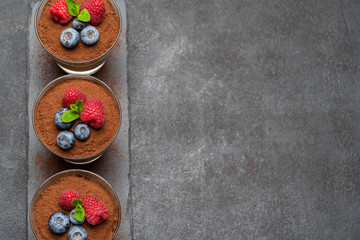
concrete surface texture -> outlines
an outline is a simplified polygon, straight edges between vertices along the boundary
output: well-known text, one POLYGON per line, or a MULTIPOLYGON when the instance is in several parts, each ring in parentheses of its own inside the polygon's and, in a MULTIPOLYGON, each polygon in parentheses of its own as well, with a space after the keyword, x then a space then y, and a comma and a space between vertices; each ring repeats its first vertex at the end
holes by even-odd
POLYGON ((131 166, 133 221, 133 239, 341 239, 360 239, 360 180, 359 176, 360 104, 359 91, 360 1, 353 1, 279 0, 273 1, 231 0, 181 1, 128 1, 129 37, 129 80, 131 123, 131 166))
POLYGON ((27 201, 26 197, 27 183, 27 109, 27 80, 26 76, 28 17, 28 1, 24 0, 2 0, 0 3, 0 17, 1 21, 0 28, 1 33, 0 38, 1 45, 0 50, 1 61, 0 66, 1 79, 0 86, 0 101, 2 106, 0 109, 0 209, 0 239, 26 239, 26 211, 27 201))
MULTIPOLYGON (((180 1, 166 0, 142 1, 128 0, 127 4, 128 14, 128 73, 131 135, 130 142, 131 152, 132 236, 136 239, 360 239, 360 179, 359 175, 360 105, 359 90, 360 2, 353 0, 275 0, 271 1, 233 0, 186 0, 180 1)), ((0 239, 26 239, 26 188, 27 184, 26 143, 26 43, 28 4, 30 0, 1 0, 0 4, 1 28, 1 76, 0 99, 2 103, 0 123, 0 177, 1 181, 0 196, 0 239)))

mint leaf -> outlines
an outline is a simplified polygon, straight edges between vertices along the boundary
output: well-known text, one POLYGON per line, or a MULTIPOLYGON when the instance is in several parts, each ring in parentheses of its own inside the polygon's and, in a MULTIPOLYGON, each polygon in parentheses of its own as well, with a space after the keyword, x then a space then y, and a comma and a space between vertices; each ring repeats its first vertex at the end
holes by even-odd
POLYGON ((77 17, 79 21, 85 22, 89 22, 90 20, 90 15, 87 9, 83 9, 78 16, 79 17, 77 17))
POLYGON ((71 104, 70 106, 71 110, 76 111, 77 109, 76 105, 75 104, 71 104))
POLYGON ((85 216, 85 212, 83 208, 79 205, 77 205, 75 209, 74 217, 75 217, 77 221, 81 222, 85 216))
POLYGON ((67 122, 71 122, 79 118, 80 117, 79 113, 75 112, 77 111, 71 110, 66 111, 64 114, 63 114, 61 119, 63 123, 64 122, 67 123, 67 122))
POLYGON ((80 114, 83 108, 83 105, 82 100, 77 100, 75 104, 77 108, 78 113, 80 114))
POLYGON ((76 198, 71 202, 72 206, 77 207, 77 205, 83 206, 81 205, 83 205, 83 201, 79 199, 76 198))
POLYGON ((83 205, 83 201, 79 199, 77 199, 75 198, 71 203, 74 207, 75 205, 75 210, 74 217, 75 217, 77 221, 81 222, 85 216, 85 212, 83 208, 81 206, 83 205))
POLYGON ((79 12, 79 7, 78 3, 77 3, 73 0, 66 0, 67 5, 69 14, 74 17, 78 16, 79 12))
POLYGON ((62 116, 61 120, 66 123, 69 122, 71 122, 79 118, 80 116, 80 114, 83 108, 83 105, 82 100, 77 100, 75 104, 70 104, 70 108, 72 109, 66 111, 62 116))
POLYGON ((70 104, 70 106, 71 110, 79 114, 80 114, 83 108, 83 105, 82 100, 77 100, 75 104, 70 104))

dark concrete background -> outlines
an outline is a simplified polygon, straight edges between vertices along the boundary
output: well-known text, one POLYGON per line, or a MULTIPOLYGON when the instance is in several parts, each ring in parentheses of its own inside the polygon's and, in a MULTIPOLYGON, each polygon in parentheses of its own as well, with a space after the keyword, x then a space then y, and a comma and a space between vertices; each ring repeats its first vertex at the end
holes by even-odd
MULTIPOLYGON (((210 0, 156 0, 152 1, 127 1, 128 13, 128 79, 130 104, 131 140, 132 239, 360 239, 360 179, 359 175, 360 103, 359 65, 360 61, 360 2, 355 0, 304 1, 276 0, 271 1, 233 0, 214 1, 210 0)), ((0 112, 1 153, 0 224, 1 239, 26 239, 26 142, 26 48, 28 0, 4 0, 0 2, 1 30, 1 79, 0 98, 2 105, 0 112)))
POLYGON ((0 66, 0 100, 1 104, 0 111, 0 234, 0 239, 4 240, 15 239, 26 239, 26 229, 27 191, 27 145, 28 141, 27 128, 27 50, 28 16, 28 4, 31 0, 0 0, 0 18, 1 22, 0 27, 0 55, 1 59, 0 66))

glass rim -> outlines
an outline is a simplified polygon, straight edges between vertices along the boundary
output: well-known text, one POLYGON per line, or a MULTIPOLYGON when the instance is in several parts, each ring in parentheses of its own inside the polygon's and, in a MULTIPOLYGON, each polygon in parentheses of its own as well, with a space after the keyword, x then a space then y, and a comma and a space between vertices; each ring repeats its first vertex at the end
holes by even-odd
POLYGON ((117 136, 120 131, 121 126, 122 122, 122 110, 120 102, 116 95, 108 85, 99 79, 95 77, 86 75, 81 75, 70 74, 61 76, 53 80, 44 87, 39 93, 35 100, 32 110, 32 125, 35 133, 37 137, 44 147, 57 156, 62 158, 65 160, 74 164, 85 164, 90 163, 98 159, 101 155, 113 142, 117 136), (118 107, 119 113, 119 124, 116 132, 114 136, 110 142, 102 149, 94 154, 87 157, 79 158, 75 158, 67 157, 55 152, 46 145, 41 138, 38 133, 35 124, 35 113, 38 103, 43 96, 49 89, 51 87, 56 84, 66 80, 71 80, 71 79, 75 80, 79 79, 84 80, 92 81, 98 83, 106 88, 111 94, 114 97, 118 107), (80 161, 78 160, 89 160, 87 161, 80 161))
POLYGON ((99 60, 106 55, 114 48, 120 37, 122 30, 122 15, 120 9, 117 4, 115 0, 108 0, 113 3, 112 4, 115 10, 118 14, 119 20, 119 30, 116 38, 114 42, 108 50, 96 58, 85 61, 78 62, 76 61, 72 61, 66 60, 55 55, 46 48, 41 40, 39 35, 37 26, 38 24, 38 17, 40 13, 41 15, 40 9, 43 4, 49 1, 50 0, 41 0, 37 7, 35 12, 34 27, 36 36, 41 45, 46 51, 48 53, 54 58, 64 62, 68 64, 85 64, 98 61, 99 60))
POLYGON ((32 197, 29 210, 29 218, 31 229, 36 239, 40 239, 39 238, 36 233, 35 230, 33 223, 33 214, 35 202, 35 198, 37 199, 39 195, 44 189, 43 189, 47 184, 52 185, 50 184, 61 177, 66 176, 73 174, 78 174, 89 177, 89 176, 97 178, 96 180, 100 179, 102 181, 98 183, 107 185, 108 189, 115 199, 116 204, 117 202, 118 208, 118 214, 119 216, 117 225, 112 237, 111 240, 114 239, 114 238, 120 227, 121 222, 122 218, 121 213, 121 204, 118 196, 116 192, 109 182, 101 176, 93 172, 87 170, 81 169, 69 169, 54 174, 47 178, 37 189, 32 197))

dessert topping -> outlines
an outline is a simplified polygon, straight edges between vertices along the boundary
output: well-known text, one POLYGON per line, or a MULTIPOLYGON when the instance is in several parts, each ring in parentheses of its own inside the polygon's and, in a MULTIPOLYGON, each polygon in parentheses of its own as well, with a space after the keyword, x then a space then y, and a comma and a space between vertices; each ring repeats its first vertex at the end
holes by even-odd
POLYGON ((66 90, 62 98, 62 103, 64 107, 70 109, 70 104, 75 104, 77 100, 82 100, 83 105, 85 103, 87 98, 86 97, 84 93, 78 89, 74 88, 68 88, 70 89, 66 90))
POLYGON ((67 130, 63 130, 65 131, 60 132, 57 137, 57 143, 60 148, 64 150, 68 150, 74 147, 75 143, 75 139, 74 135, 71 131, 67 130))
POLYGON ((79 118, 80 116, 80 114, 83 109, 83 105, 82 100, 77 100, 75 104, 70 104, 70 107, 71 109, 65 112, 62 116, 61 120, 66 123, 69 122, 71 122, 79 118))
POLYGON ((68 11, 70 15, 74 17, 78 16, 79 12, 79 7, 78 3, 75 2, 77 1, 71 0, 66 0, 67 6, 68 11))
POLYGON ((86 26, 81 32, 81 39, 84 44, 89 46, 94 45, 97 41, 98 43, 99 37, 99 32, 95 27, 91 26, 86 26))
POLYGON ((76 126, 74 130, 74 131, 76 138, 82 141, 85 141, 90 135, 90 130, 89 126, 83 123, 81 123, 77 125, 76 126))
POLYGON ((69 218, 66 213, 62 212, 59 211, 54 213, 50 216, 48 224, 51 231, 56 234, 61 234, 65 232, 69 229, 70 225, 70 221, 69 218))
POLYGON ((78 193, 74 190, 67 190, 63 192, 60 195, 58 200, 60 207, 62 207, 64 210, 69 211, 73 209, 77 206, 72 205, 73 200, 76 199, 80 199, 80 197, 78 193))
POLYGON ((75 208, 75 211, 74 216, 76 220, 80 222, 83 221, 83 220, 85 216, 85 212, 82 206, 84 204, 83 201, 77 198, 76 198, 71 202, 72 206, 76 207, 75 208))
POLYGON ((88 99, 85 104, 80 114, 80 118, 82 122, 88 125, 93 128, 101 128, 103 125, 105 121, 105 111, 102 103, 101 100, 95 97, 91 97, 93 98, 88 99))
POLYGON ((55 115, 54 117, 55 125, 56 125, 58 129, 63 130, 67 130, 71 128, 74 125, 75 121, 65 123, 61 120, 62 116, 68 109, 67 108, 63 108, 59 110, 58 110, 55 115))
POLYGON ((85 220, 85 218, 82 219, 82 221, 78 221, 75 217, 75 215, 76 209, 73 209, 70 213, 70 222, 74 224, 75 225, 79 225, 83 224, 83 223, 85 220))
POLYGON ((91 18, 89 13, 87 9, 85 9, 81 10, 81 11, 77 18, 80 21, 85 22, 89 22, 91 18))
POLYGON ((96 225, 101 223, 107 219, 109 215, 108 210, 105 204, 99 200, 94 196, 89 195, 85 195, 82 199, 84 203, 83 208, 84 208, 87 222, 92 225, 96 225))
POLYGON ((86 9, 87 9, 90 15, 90 24, 95 26, 100 24, 102 21, 104 17, 105 13, 105 4, 103 0, 86 0, 81 4, 80 8, 81 10, 86 9))
POLYGON ((71 19, 73 17, 69 14, 68 10, 67 1, 65 0, 59 0, 53 4, 50 8, 50 15, 53 20, 60 23, 60 24, 64 24, 68 23, 71 19))
POLYGON ((78 21, 79 20, 83 22, 89 22, 90 20, 90 15, 87 9, 82 9, 80 13, 79 10, 80 7, 79 7, 78 3, 73 0, 66 0, 68 8, 68 11, 70 15, 74 17, 78 17, 78 21))
POLYGON ((80 39, 79 33, 74 29, 72 28, 68 28, 64 30, 63 30, 60 36, 60 41, 63 46, 70 49, 76 47, 80 39))
POLYGON ((86 240, 87 238, 87 233, 85 229, 83 227, 79 226, 74 226, 69 230, 68 235, 68 240, 86 240))
POLYGON ((73 22, 72 24, 73 28, 77 30, 81 30, 87 26, 87 23, 79 20, 76 18, 73 22))

